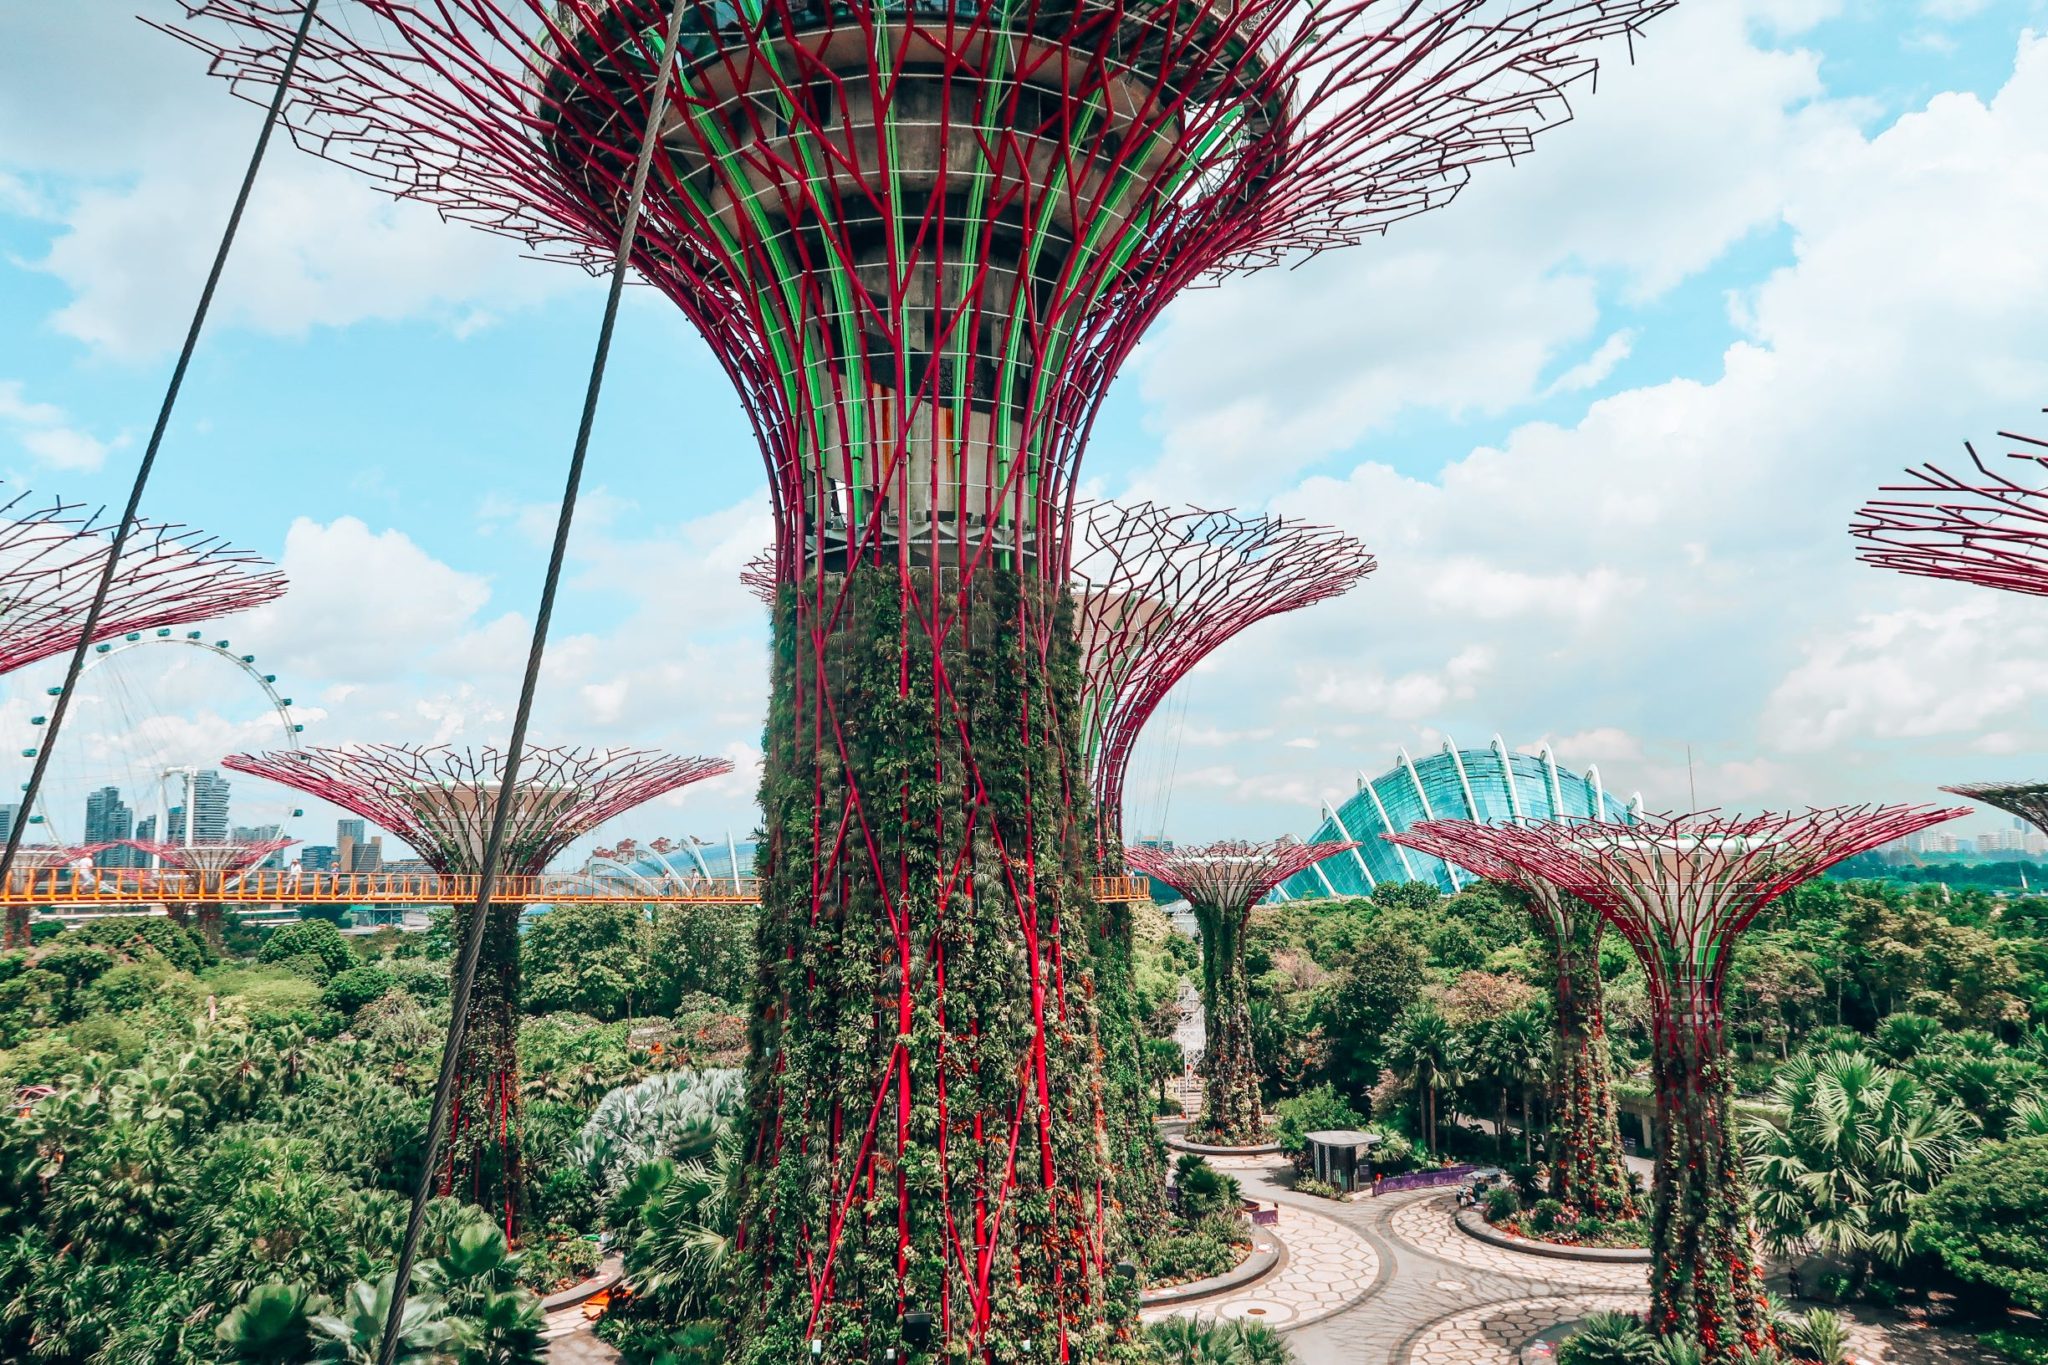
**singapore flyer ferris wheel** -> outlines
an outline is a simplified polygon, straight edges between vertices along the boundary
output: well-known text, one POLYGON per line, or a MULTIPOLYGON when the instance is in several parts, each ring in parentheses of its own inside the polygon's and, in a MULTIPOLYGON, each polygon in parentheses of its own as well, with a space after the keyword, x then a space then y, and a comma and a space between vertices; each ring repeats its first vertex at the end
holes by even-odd
MULTIPOLYGON (((251 837, 301 838, 302 808, 269 784, 229 784, 219 769, 220 756, 249 748, 297 749, 306 727, 290 697, 252 653, 237 650, 230 640, 198 628, 160 628, 101 643, 91 652, 75 690, 65 743, 56 753, 31 821, 31 842, 74 847, 131 838, 169 843, 223 843, 251 837)), ((61 671, 46 680, 25 670, 13 692, 43 705, 54 700, 61 671)), ((28 737, 19 759, 33 761, 47 715, 28 716, 28 737)), ((97 855, 102 863, 142 860, 118 848, 97 855)))

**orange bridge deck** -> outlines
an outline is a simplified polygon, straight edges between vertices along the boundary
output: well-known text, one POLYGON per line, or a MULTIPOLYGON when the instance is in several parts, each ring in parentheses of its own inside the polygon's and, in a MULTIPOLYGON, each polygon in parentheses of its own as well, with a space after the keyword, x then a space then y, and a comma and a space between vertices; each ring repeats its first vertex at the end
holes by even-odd
MULTIPOLYGON (((409 872, 317 873, 270 869, 226 874, 206 870, 105 868, 83 873, 67 868, 17 869, 0 895, 0 904, 64 907, 156 906, 165 904, 292 905, 445 905, 476 900, 480 878, 409 872)), ((758 903, 758 881, 748 878, 682 883, 628 883, 605 877, 573 873, 544 873, 536 875, 503 875, 495 880, 492 898, 498 904, 626 903, 645 904, 752 905, 758 903)), ((1118 876, 1093 878, 1094 899, 1105 904, 1150 900, 1145 878, 1118 876)))

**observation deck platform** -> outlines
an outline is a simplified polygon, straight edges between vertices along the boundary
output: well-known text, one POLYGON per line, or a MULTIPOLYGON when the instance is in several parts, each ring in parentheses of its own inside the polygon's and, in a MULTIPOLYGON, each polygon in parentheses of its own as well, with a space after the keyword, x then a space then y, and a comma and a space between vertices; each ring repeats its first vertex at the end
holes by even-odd
MULTIPOLYGON (((267 869, 227 874, 205 870, 104 868, 83 876, 67 868, 17 870, 0 896, 0 905, 27 905, 82 911, 168 905, 448 905, 476 900, 480 878, 408 872, 336 874, 267 869)), ((536 875, 501 875, 494 881, 492 903, 510 905, 583 903, 757 905, 759 881, 748 878, 653 886, 623 884, 598 874, 544 873, 536 875)), ((1127 903, 1151 899, 1146 878, 1124 876, 1093 878, 1093 898, 1099 903, 1127 903)))

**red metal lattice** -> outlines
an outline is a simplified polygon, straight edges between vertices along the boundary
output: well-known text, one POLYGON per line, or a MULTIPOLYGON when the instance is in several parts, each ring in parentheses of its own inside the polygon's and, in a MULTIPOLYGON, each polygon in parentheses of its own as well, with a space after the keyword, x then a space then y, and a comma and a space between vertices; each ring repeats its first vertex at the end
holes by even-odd
POLYGON ((1205 845, 1170 848, 1153 845, 1136 845, 1126 848, 1124 857, 1131 868, 1168 884, 1192 901, 1226 912, 1247 909, 1284 881, 1324 859, 1357 847, 1355 842, 1302 843, 1288 838, 1269 842, 1223 841, 1205 845))
MULTIPOLYGON (((52 502, 38 507, 26 491, 0 506, 0 675, 75 648, 106 563, 115 528, 81 512, 83 505, 52 502)), ((287 585, 283 575, 261 557, 194 530, 170 524, 141 523, 132 531, 93 639, 99 643, 131 632, 209 620, 255 607, 281 597, 287 585)))
MULTIPOLYGON (((504 765, 504 752, 490 745, 479 751, 442 746, 362 745, 229 756, 221 766, 265 777, 330 802, 378 824, 410 845, 427 865, 443 875, 474 875, 479 869, 504 765)), ((537 874, 566 846, 614 816, 665 793, 733 770, 730 760, 668 756, 646 751, 531 747, 521 757, 518 804, 508 820, 503 868, 509 874, 537 874)))
POLYGON ((278 837, 262 840, 217 844, 185 844, 132 838, 116 841, 158 858, 164 865, 175 868, 228 875, 257 866, 273 854, 298 842, 291 838, 278 837))
POLYGON ((1377 567, 1361 542, 1339 531, 1273 516, 1250 517, 1227 511, 1169 510, 1152 504, 1101 502, 1079 508, 1073 569, 1077 629, 1083 654, 1083 743, 1096 804, 1096 846, 1104 861, 1124 843, 1122 809, 1125 780, 1138 737, 1167 694, 1192 668, 1247 627, 1261 620, 1315 604, 1348 591, 1377 567))
POLYGON ((1994 782, 1965 783, 1942 787, 1942 791, 1994 806, 2026 821, 2042 833, 2048 833, 2048 783, 1994 782))
POLYGON ((1486 877, 1507 864, 1526 878, 1540 879, 1589 903, 1632 944, 1643 961, 1653 1002, 1702 1028, 1719 1019, 1721 988, 1734 942, 1760 911, 1780 895, 1851 855, 1968 813, 1967 809, 1897 805, 1836 807, 1749 816, 1639 814, 1633 823, 1590 821, 1490 825, 1461 820, 1422 820, 1391 840, 1426 850, 1486 877))
POLYGON ((1908 471, 1909 483, 1885 486, 1881 492, 1910 496, 1872 499, 1860 511, 1850 533, 1862 542, 1858 557, 1867 563, 1911 575, 1973 583, 1990 588, 2033 595, 2048 595, 2048 466, 2048 439, 2001 431, 2000 437, 2021 446, 2007 454, 2021 472, 2009 477, 1988 465, 1971 442, 1964 445, 1976 474, 1957 477, 1930 463, 1908 471))

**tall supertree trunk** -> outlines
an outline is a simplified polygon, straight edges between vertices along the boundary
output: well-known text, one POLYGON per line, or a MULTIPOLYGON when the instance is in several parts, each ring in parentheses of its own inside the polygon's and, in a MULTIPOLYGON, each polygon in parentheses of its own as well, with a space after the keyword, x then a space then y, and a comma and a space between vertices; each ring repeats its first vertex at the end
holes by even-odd
POLYGON ((1205 1034, 1202 1070, 1205 1078, 1202 1132, 1229 1142, 1253 1141, 1260 1134, 1262 1117, 1259 1078, 1253 1050, 1243 936, 1249 913, 1241 908, 1222 909, 1197 903, 1193 906, 1200 930, 1204 981, 1205 1034))
POLYGON ((1618 1116, 1611 1085, 1611 1061, 1604 1020, 1604 989, 1600 971, 1599 946, 1603 925, 1594 912, 1584 907, 1545 929, 1555 955, 1552 1090, 1556 1102, 1549 1193, 1577 1215, 1608 1219, 1631 1218, 1638 1212, 1631 1191, 1618 1128, 1618 1116))
MULTIPOLYGON (((516 1235, 524 1204, 524 1175, 520 1152, 521 1108, 517 1047, 520 980, 519 905, 490 908, 468 1008, 442 1183, 442 1193, 474 1201, 500 1220, 509 1238, 516 1235)), ((463 943, 476 910, 471 905, 458 908, 454 926, 455 942, 463 943)))
POLYGON ((1078 677, 1061 605, 1052 590, 1012 571, 982 568, 964 585, 954 575, 864 567, 782 588, 764 763, 761 952, 750 1067, 750 1157, 743 1195, 735 1360, 760 1365, 815 1359, 868 1362, 901 1345, 909 1313, 931 1313, 934 1353, 1009 1359, 1027 1338, 1046 1360, 1088 1357, 1103 1338, 1104 1133, 1084 949, 1070 961, 1064 942, 1088 943, 1087 845, 1066 763, 1078 677))
POLYGON ((1136 999, 1136 971, 1132 908, 1124 903, 1100 905, 1093 975, 1093 999, 1099 1038, 1104 1120, 1109 1152, 1109 1183, 1118 1216, 1109 1223, 1120 1253, 1130 1236, 1154 1225, 1164 1210, 1166 1171, 1165 1148, 1153 1118, 1155 1103, 1145 1077, 1146 1034, 1136 999))
POLYGON ((224 907, 217 903, 199 905, 196 916, 197 926, 203 938, 209 945, 218 950, 223 946, 223 921, 224 907))
POLYGON ((1702 985, 1675 996, 1668 1008, 1657 1010, 1654 1065, 1657 1119, 1663 1143, 1652 1197, 1652 1327, 1661 1335, 1697 1339, 1711 1361, 1734 1361, 1771 1343, 1758 1250, 1744 1195, 1720 1007, 1709 989, 1702 985))

